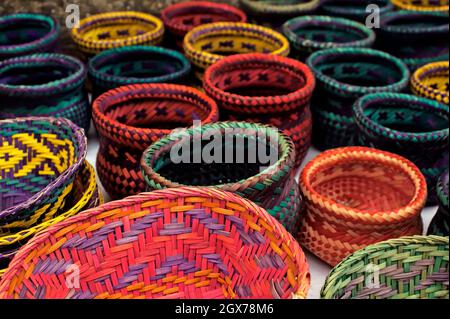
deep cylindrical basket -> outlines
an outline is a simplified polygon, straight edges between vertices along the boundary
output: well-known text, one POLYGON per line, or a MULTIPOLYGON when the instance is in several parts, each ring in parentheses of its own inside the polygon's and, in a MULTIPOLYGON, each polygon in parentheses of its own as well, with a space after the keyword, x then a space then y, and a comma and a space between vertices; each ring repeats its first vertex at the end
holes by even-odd
POLYGON ((371 244, 397 237, 422 234, 422 222, 420 213, 426 202, 427 190, 425 178, 413 163, 398 155, 366 147, 344 147, 323 152, 306 165, 300 176, 299 182, 306 208, 302 215, 298 239, 302 245, 325 262, 333 266, 352 253, 371 244))
POLYGON ((368 93, 385 92, 400 92, 408 86, 410 72, 407 67, 401 60, 381 51, 364 48, 332 48, 315 52, 308 58, 307 63, 315 74, 317 83, 312 99, 313 127, 313 144, 321 150, 343 146, 350 146, 355 144, 356 124, 353 118, 352 107, 356 99, 368 93))
POLYGON ((16 233, 4 235, 0 234, 0 278, 6 270, 9 263, 18 250, 37 233, 80 212, 97 206, 103 204, 103 196, 97 187, 95 171, 86 160, 76 176, 74 181, 72 190, 66 199, 64 205, 59 210, 56 216, 44 220, 40 223, 20 231, 16 233))
POLYGON ((187 186, 208 186, 234 192, 253 201, 265 209, 285 226, 288 231, 294 232, 298 221, 302 203, 297 184, 294 179, 293 169, 295 164, 295 149, 291 139, 274 127, 254 123, 242 122, 218 122, 195 127, 171 133, 153 144, 144 152, 141 163, 143 175, 149 190, 187 186), (211 157, 211 148, 215 150, 211 157), (212 135, 214 139, 210 141, 212 135))
POLYGON ((144 150, 156 140, 171 132, 175 128, 192 126, 195 120, 201 121, 205 123, 217 121, 219 116, 216 103, 202 92, 186 86, 171 84, 136 84, 122 87, 106 92, 93 102, 93 120, 99 134, 100 144, 100 149, 97 155, 97 172, 104 187, 112 198, 121 198, 145 191, 146 187, 140 171, 140 159, 144 150))
POLYGON ((85 18, 80 21, 80 28, 71 28, 71 36, 81 51, 89 55, 96 54, 104 50, 119 47, 135 45, 154 45, 159 44, 162 40, 164 32, 164 26, 161 20, 152 15, 140 12, 127 11, 121 12, 112 12, 97 14, 85 18))
POLYGON ((443 61, 441 62, 436 62, 428 64, 415 71, 411 78, 411 89, 415 95, 416 95, 432 99, 444 104, 449 105, 449 61, 443 61))
POLYGON ((434 236, 408 236, 397 239, 393 239, 372 245, 358 251, 345 259, 330 272, 321 291, 321 297, 327 299, 449 299, 449 238, 434 236))
POLYGON ((87 74, 86 68, 82 62, 75 58, 61 54, 44 53, 3 60, 0 64, 0 119, 33 116, 45 116, 66 118, 88 131, 90 123, 90 107, 87 93, 84 88, 84 84, 87 74))
POLYGON ((363 24, 348 19, 326 16, 305 16, 291 19, 286 22, 282 27, 283 33, 289 40, 292 46, 299 54, 300 58, 305 58, 311 53, 322 49, 342 47, 371 47, 375 41, 375 32, 367 27, 363 24))
POLYGON ((390 0, 397 8, 405 10, 413 11, 417 11, 436 12, 436 11, 443 12, 449 12, 449 0, 423 0, 419 1, 415 0, 390 0))
POLYGON ((0 121, 0 184, 0 233, 5 234, 20 229, 24 229, 53 217, 64 204, 73 187, 73 182, 84 161, 86 155, 87 141, 83 131, 67 119, 27 117, 0 121))
POLYGON ((210 188, 178 188, 145 193, 118 201, 108 203, 68 219, 45 230, 25 245, 13 259, 0 284, 0 298, 41 299, 59 298, 86 299, 98 298, 128 299, 138 298, 203 299, 226 298, 240 299, 257 298, 305 298, 311 283, 306 259, 299 245, 289 233, 261 207, 232 193, 210 188), (79 274, 77 285, 68 285, 72 280, 74 270, 79 274))
POLYGON ((205 24, 217 22, 247 22, 247 18, 245 13, 236 7, 226 4, 207 1, 187 1, 173 4, 165 8, 161 13, 161 18, 166 28, 174 38, 178 45, 182 47, 182 42, 184 37, 189 31, 198 26, 205 24))
POLYGON ((290 51, 289 42, 283 35, 268 28, 252 24, 227 22, 218 22, 204 25, 197 27, 192 30, 185 36, 183 45, 186 57, 198 68, 196 76, 201 77, 205 69, 225 56, 242 53, 265 53, 283 56, 287 56, 290 51))
POLYGON ((439 205, 438 211, 432 220, 428 229, 428 235, 449 236, 450 231, 449 230, 450 219, 449 214, 449 172, 448 170, 442 174, 439 179, 436 187, 439 205))
POLYGON ((426 12, 396 11, 384 14, 381 18, 380 29, 377 30, 377 42, 376 47, 401 59, 405 62, 412 71, 428 63, 447 60, 449 59, 449 46, 448 41, 442 41, 449 36, 449 13, 426 12))
POLYGON ((35 53, 50 52, 55 48, 60 32, 60 27, 57 21, 53 18, 45 15, 30 13, 20 13, 4 16, 0 16, 0 60, 35 53))
POLYGON ((221 120, 248 121, 272 125, 278 127, 291 137, 296 148, 296 166, 300 166, 311 143, 311 135, 312 125, 310 109, 310 101, 315 84, 314 76, 311 71, 305 64, 289 58, 257 53, 259 54, 244 54, 227 57, 214 64, 206 70, 203 83, 205 91, 217 102, 220 110, 221 120))
POLYGON ((144 83, 179 83, 185 81, 189 75, 191 68, 189 61, 180 53, 175 51, 163 48, 151 46, 128 46, 130 47, 115 48, 104 51, 90 60, 88 65, 89 77, 93 87, 93 92, 94 98, 111 89, 126 85, 144 83))
MULTIPOLYGON (((394 9, 394 7, 390 1, 391 0, 323 0, 320 9, 321 13, 330 16, 335 16, 347 18, 359 22, 366 23, 367 18, 376 11, 372 9, 377 8, 376 12, 382 15, 394 9), (367 8, 371 5, 373 6, 369 12, 367 8)), ((370 22, 373 22, 373 19, 369 19, 370 22)))
POLYGON ((449 153, 449 110, 447 106, 431 100, 406 94, 392 93, 375 93, 366 95, 356 101, 353 108, 354 118, 358 126, 359 142, 363 145, 392 152, 404 156, 416 164, 426 178, 428 187, 428 204, 437 204, 436 186, 439 176, 448 169, 449 153))

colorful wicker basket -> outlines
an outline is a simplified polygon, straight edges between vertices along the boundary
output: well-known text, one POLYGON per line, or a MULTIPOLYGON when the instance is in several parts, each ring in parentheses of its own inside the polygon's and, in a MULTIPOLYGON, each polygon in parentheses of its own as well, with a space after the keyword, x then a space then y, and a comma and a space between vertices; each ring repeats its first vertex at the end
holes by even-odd
POLYGON ((317 86, 312 98, 313 128, 313 144, 321 150, 342 146, 350 146, 355 144, 356 124, 353 118, 352 107, 356 99, 368 93, 385 92, 399 92, 405 89, 408 85, 410 74, 406 65, 399 59, 380 51, 364 48, 332 48, 315 52, 308 58, 307 63, 316 75, 317 86))
POLYGON ((221 3, 216 3, 208 1, 190 1, 186 2, 182 2, 170 5, 161 12, 161 18, 166 28, 174 38, 174 39, 181 48, 183 44, 183 39, 186 34, 195 27, 209 23, 220 22, 246 22, 247 18, 244 12, 233 6, 221 3))
POLYGON ((33 116, 66 117, 79 126, 88 131, 90 123, 90 107, 88 97, 84 87, 87 71, 85 66, 77 59, 66 55, 44 53, 10 59, 0 62, 0 119, 33 116))
POLYGON ((52 51, 56 45, 57 40, 60 32, 60 27, 57 21, 51 17, 39 14, 20 13, 4 16, 0 16, 0 60, 29 54, 47 52, 52 51))
POLYGON ((300 187, 307 207, 300 221, 299 241, 302 245, 327 263, 333 266, 355 251, 377 242, 402 236, 422 234, 421 211, 425 204, 427 196, 426 180, 415 165, 402 157, 391 153, 364 147, 344 147, 324 152, 307 164, 300 176, 300 187))
POLYGON ((242 53, 268 53, 283 56, 287 56, 290 51, 289 42, 283 35, 268 28, 252 24, 227 22, 218 22, 196 27, 187 34, 184 39, 184 50, 187 57, 198 69, 197 76, 201 78, 205 69, 225 56, 242 53))
POLYGON ((175 51, 158 47, 148 46, 128 46, 130 47, 115 48, 104 51, 90 60, 88 65, 89 75, 93 88, 93 94, 94 98, 111 89, 126 85, 144 83, 167 83, 182 82, 186 80, 190 72, 191 68, 189 61, 180 53, 175 51))
POLYGON ((156 298, 184 299, 199 298, 203 299, 224 298, 244 299, 251 298, 305 298, 309 288, 310 280, 306 259, 299 245, 285 229, 263 209, 251 202, 231 193, 209 188, 178 188, 146 193, 102 205, 50 227, 35 237, 22 248, 12 261, 0 284, 0 298, 44 299, 57 298, 89 299, 156 298), (79 282, 70 278, 74 270, 79 271, 79 282))
POLYGON ((0 234, 7 234, 17 230, 24 229, 53 217, 64 204, 73 187, 73 182, 77 173, 82 165, 86 154, 87 141, 82 129, 78 128, 68 120, 64 119, 28 117, 0 121, 0 234))
POLYGON ((359 142, 363 145, 392 152, 407 158, 417 165, 426 178, 428 187, 428 204, 437 204, 436 187, 439 176, 448 169, 449 153, 449 110, 447 106, 434 101, 406 94, 392 93, 375 93, 366 95, 356 101, 353 109, 354 117, 359 129, 359 142))
POLYGON ((440 176, 436 189, 439 202, 439 208, 436 214, 432 220, 428 229, 428 235, 449 236, 450 233, 449 228, 450 221, 449 212, 449 172, 448 170, 440 176))
POLYGON ((327 299, 449 299, 449 238, 434 236, 412 236, 393 239, 369 246, 350 255, 330 272, 322 289, 321 297, 327 299))
POLYGON ((112 198, 121 198, 145 191, 146 187, 140 171, 140 159, 144 150, 155 141, 167 134, 174 128, 192 126, 195 119, 206 123, 218 120, 218 111, 216 103, 211 99, 201 92, 189 87, 171 84, 136 84, 122 87, 106 92, 93 102, 93 119, 99 135, 100 143, 100 149, 97 158, 97 172, 104 187, 112 198))
POLYGON ((424 12, 396 11, 387 13, 382 16, 380 27, 377 31, 377 48, 402 59, 412 71, 428 63, 445 60, 449 60, 449 46, 448 41, 444 41, 449 35, 449 13, 424 12))
POLYGON ((330 16, 338 16, 365 23, 367 18, 371 12, 366 11, 369 5, 376 5, 379 9, 379 14, 383 15, 387 12, 391 11, 395 8, 389 0, 323 0, 320 9, 323 14, 330 16))
POLYGON ((24 245, 28 241, 37 233, 80 212, 97 206, 103 203, 103 198, 101 192, 97 189, 96 176, 93 168, 86 160, 75 178, 73 185, 73 189, 67 197, 64 205, 59 210, 56 216, 44 220, 38 224, 12 234, 4 235, 0 234, 0 279, 5 271, 9 263, 20 247, 24 245))
POLYGON ((449 0, 423 0, 419 1, 415 0, 390 0, 397 8, 405 10, 416 11, 426 11, 430 12, 434 11, 447 12, 449 11, 449 0))
POLYGON ((162 21, 152 15, 144 13, 131 11, 125 11, 121 12, 112 12, 93 15, 80 21, 80 27, 71 29, 71 36, 81 51, 89 55, 96 54, 104 50, 119 47, 135 45, 152 45, 159 44, 162 40, 164 32, 164 27, 162 21))
POLYGON ((444 104, 449 105, 449 61, 444 61, 442 62, 436 62, 428 64, 416 70, 411 79, 411 89, 416 95, 432 99, 444 104))
POLYGON ((298 52, 299 58, 303 59, 313 52, 323 49, 341 47, 371 47, 375 41, 375 32, 360 23, 348 19, 325 16, 306 16, 290 19, 282 27, 283 33, 289 40, 293 48, 298 52))
POLYGON ((208 186, 234 192, 253 201, 265 209, 285 226, 288 231, 294 232, 297 224, 302 206, 302 201, 294 175, 295 150, 291 139, 274 127, 244 122, 217 122, 174 132, 152 144, 144 153, 142 159, 142 171, 149 190, 187 186, 208 186), (213 135, 214 158, 204 157, 210 150, 209 140, 213 135), (179 149, 186 150, 181 159, 173 155, 179 149))
POLYGON ((302 63, 295 60, 279 56, 255 53, 251 54, 234 55, 223 59, 213 65, 206 70, 203 83, 205 91, 218 103, 222 120, 247 121, 269 124, 278 127, 291 137, 296 148, 296 167, 300 166, 311 143, 311 135, 312 125, 310 107, 310 101, 315 84, 314 76, 309 68, 302 63))

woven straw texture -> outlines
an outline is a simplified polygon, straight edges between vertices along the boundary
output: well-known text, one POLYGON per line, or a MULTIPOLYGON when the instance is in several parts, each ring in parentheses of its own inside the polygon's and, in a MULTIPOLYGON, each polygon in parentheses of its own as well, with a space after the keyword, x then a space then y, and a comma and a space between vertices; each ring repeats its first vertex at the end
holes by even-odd
POLYGON ((449 237, 427 236, 413 236, 390 240, 369 246, 356 252, 344 260, 330 272, 321 293, 323 298, 330 299, 449 299, 449 237))
POLYGON ((66 55, 44 53, 10 59, 0 62, 0 119, 30 116, 45 116, 66 118, 88 131, 90 124, 90 107, 88 97, 84 87, 87 71, 83 63, 77 59, 66 55))
POLYGON ((58 213, 54 217, 44 220, 40 223, 15 233, 7 235, 0 235, 0 278, 6 270, 6 268, 10 261, 17 252, 17 250, 29 240, 37 233, 80 212, 97 206, 103 204, 103 196, 97 187, 96 176, 93 168, 86 160, 75 178, 72 190, 66 199, 64 206, 59 209, 58 213))
POLYGON ((218 103, 222 120, 245 121, 267 124, 277 127, 285 132, 294 142, 296 149, 296 167, 300 166, 311 143, 311 137, 312 125, 310 107, 310 101, 315 84, 314 76, 309 68, 302 63, 292 59, 273 55, 261 54, 245 54, 226 57, 208 68, 205 74, 203 83, 205 91, 210 96, 218 103))
POLYGON ((449 105, 449 61, 443 61, 441 62, 436 62, 428 64, 418 69, 411 78, 411 89, 414 94, 438 101, 447 105, 449 105))
POLYGON ((350 254, 371 244, 385 240, 402 236, 422 234, 422 224, 420 213, 426 202, 427 192, 425 179, 416 166, 398 155, 374 149, 362 147, 344 147, 324 152, 307 164, 300 176, 300 186, 306 208, 300 220, 299 242, 305 247, 324 261, 333 266, 350 254))
POLYGON ((8 234, 18 230, 24 229, 53 217, 64 204, 73 187, 73 181, 86 156, 87 141, 82 129, 78 128, 68 120, 51 118, 36 118, 31 117, 0 121, 0 234, 8 234))
POLYGON ((145 193, 119 201, 111 202, 73 217, 42 232, 22 248, 13 260, 0 285, 0 298, 184 298, 305 298, 309 287, 309 273, 304 254, 296 241, 262 208, 231 193, 209 188, 182 188, 145 193), (78 267, 80 276, 80 288, 70 289, 66 286, 65 270, 74 265, 78 267))
POLYGON ((186 86, 170 84, 138 84, 121 87, 107 92, 95 100, 93 104, 93 119, 100 138, 100 148, 97 158, 97 171, 100 179, 106 190, 112 198, 120 198, 145 191, 146 187, 140 171, 140 159, 144 150, 158 139, 169 133, 172 129, 192 126, 195 119, 206 123, 218 120, 218 111, 216 103, 200 91, 186 86))
POLYGON ((323 0, 320 9, 320 13, 330 16, 335 16, 347 18, 352 20, 361 22, 365 23, 367 18, 369 14, 366 10, 369 5, 377 5, 381 16, 388 12, 393 10, 395 8, 389 0, 323 0))
POLYGON ((298 190, 298 186, 293 177, 295 156, 295 150, 291 139, 274 127, 244 122, 219 122, 195 127, 172 133, 152 144, 144 153, 142 157, 142 171, 149 190, 187 186, 210 186, 233 192, 251 200, 264 208, 285 226, 288 231, 294 232, 302 205, 302 200, 298 190), (199 155, 206 154, 209 147, 207 142, 211 136, 215 137, 213 141, 215 157, 210 160, 204 157, 197 159, 199 155), (182 157, 188 159, 179 161, 173 157, 172 149, 187 148, 187 152, 182 157), (266 162, 260 155, 256 159, 256 154, 260 154, 262 147, 265 152, 270 154, 266 162), (250 156, 255 156, 252 160, 250 156))
POLYGON ((449 228, 450 221, 449 214, 449 172, 447 169, 440 177, 436 186, 439 204, 439 207, 437 212, 430 224, 428 231, 428 235, 449 236, 450 233, 449 228))
POLYGON ((432 11, 449 12, 449 0, 419 0, 421 1, 415 0, 390 0, 396 7, 401 9, 413 11, 432 11))

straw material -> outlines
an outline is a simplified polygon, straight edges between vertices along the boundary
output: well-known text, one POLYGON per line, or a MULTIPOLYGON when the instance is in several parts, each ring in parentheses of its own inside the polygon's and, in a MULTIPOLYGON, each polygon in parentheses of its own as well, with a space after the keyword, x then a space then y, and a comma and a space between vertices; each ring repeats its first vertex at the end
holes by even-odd
POLYGON ((367 17, 369 14, 366 10, 369 5, 377 5, 380 11, 379 12, 381 16, 388 12, 392 11, 394 7, 390 1, 391 0, 323 0, 320 9, 321 13, 330 16, 335 16, 347 18, 352 20, 357 21, 364 23, 366 22, 367 17))
POLYGON ((369 246, 356 252, 348 257, 332 270, 328 276, 321 292, 322 298, 329 299, 449 299, 449 238, 434 236, 413 236, 390 240, 369 246))
POLYGON ((218 111, 216 103, 200 91, 186 86, 170 84, 138 84, 121 87, 107 92, 93 102, 93 119, 99 135, 100 143, 100 149, 97 158, 97 171, 102 184, 111 197, 116 198, 132 195, 145 191, 145 184, 140 171, 140 159, 144 150, 155 141, 167 134, 175 128, 192 126, 195 119, 206 123, 218 120, 218 111))
POLYGON ((401 9, 413 11, 423 11, 434 12, 432 11, 449 12, 449 0, 423 0, 419 1, 415 0, 390 0, 396 7, 401 9))
POLYGON ((307 164, 300 176, 300 188, 306 204, 306 208, 300 221, 299 241, 302 245, 327 263, 334 266, 351 253, 373 243, 402 236, 422 234, 421 211, 426 202, 427 192, 425 179, 416 166, 404 158, 394 154, 374 149, 362 147, 344 147, 324 152, 307 164))
POLYGON ((417 70, 413 75, 411 79, 411 89, 415 95, 416 95, 432 99, 444 104, 449 105, 449 61, 443 61, 428 64, 417 70))
POLYGON ((428 235, 449 236, 450 233, 449 228, 450 221, 449 214, 449 172, 448 170, 442 174, 439 179, 436 187, 439 204, 438 210, 436 214, 432 220, 428 229, 428 235))
POLYGON ((209 188, 180 188, 146 193, 102 205, 46 229, 24 246, 15 257, 0 284, 0 298, 80 298, 84 299, 99 298, 200 298, 204 299, 223 298, 305 298, 310 284, 308 266, 304 255, 298 244, 284 228, 263 209, 251 202, 231 193, 209 188), (67 286, 69 270, 75 267, 79 269, 79 288, 67 286))
POLYGON ((135 45, 154 45, 159 44, 162 40, 164 32, 164 27, 162 21, 152 15, 144 13, 131 11, 125 11, 121 12, 112 12, 93 15, 80 21, 80 27, 71 29, 71 36, 81 51, 87 54, 96 54, 104 50, 112 48, 135 45))

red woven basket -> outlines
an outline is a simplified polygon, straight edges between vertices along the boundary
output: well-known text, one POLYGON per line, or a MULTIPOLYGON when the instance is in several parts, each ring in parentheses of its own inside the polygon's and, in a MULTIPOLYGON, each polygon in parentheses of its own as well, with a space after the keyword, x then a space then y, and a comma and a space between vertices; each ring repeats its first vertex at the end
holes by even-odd
POLYGON ((192 188, 188 187, 151 192, 108 203, 80 214, 49 228, 38 235, 22 248, 11 263, 0 284, 0 298, 178 298, 282 298, 305 297, 309 287, 309 271, 303 252, 291 235, 263 209, 249 201, 231 193, 209 188, 192 188))

